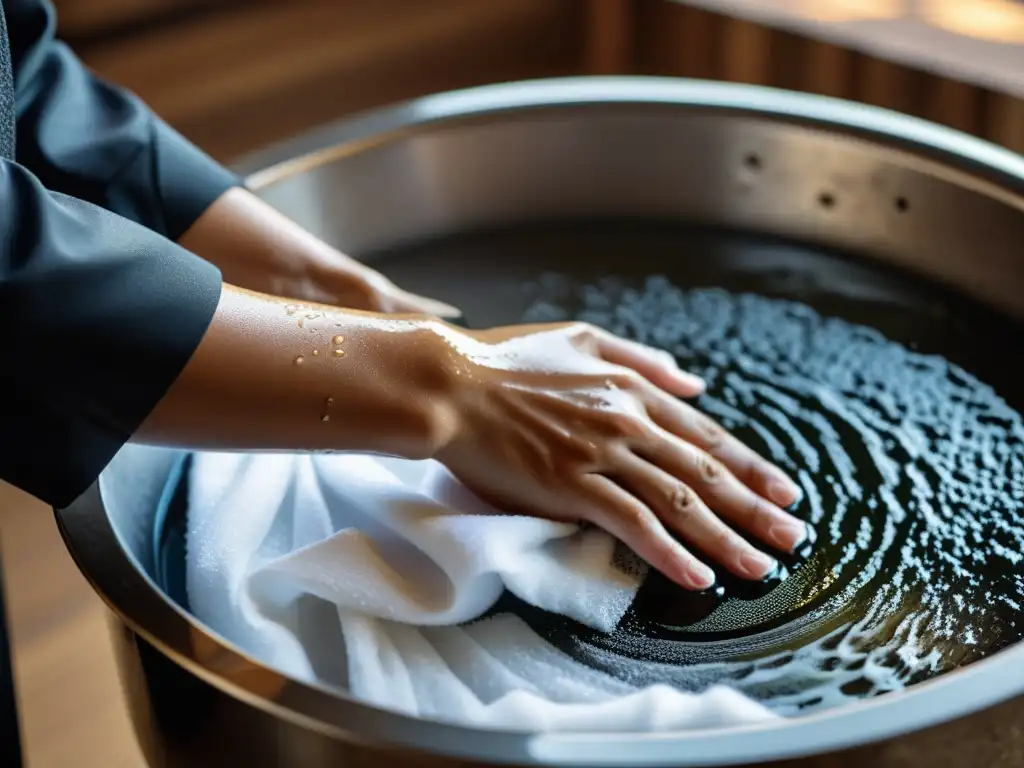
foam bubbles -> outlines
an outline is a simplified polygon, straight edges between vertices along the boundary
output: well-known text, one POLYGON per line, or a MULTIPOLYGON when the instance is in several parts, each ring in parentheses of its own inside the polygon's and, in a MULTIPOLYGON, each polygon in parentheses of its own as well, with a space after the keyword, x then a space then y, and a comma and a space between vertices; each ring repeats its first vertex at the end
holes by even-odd
POLYGON ((814 524, 820 538, 811 559, 769 594, 751 599, 727 599, 706 618, 662 633, 628 615, 613 634, 596 633, 564 620, 507 603, 541 634, 572 656, 631 685, 667 683, 692 691, 724 682, 784 713, 794 714, 899 689, 976 660, 1021 638, 1015 617, 1024 601, 1024 454, 1022 418, 989 387, 940 356, 919 354, 866 327, 823 316, 806 305, 714 289, 681 290, 663 278, 651 278, 639 289, 611 280, 579 287, 559 275, 547 275, 531 288, 534 302, 523 320, 541 322, 579 319, 673 353, 684 368, 705 377, 709 386, 698 406, 798 479, 805 492, 794 513, 814 524))

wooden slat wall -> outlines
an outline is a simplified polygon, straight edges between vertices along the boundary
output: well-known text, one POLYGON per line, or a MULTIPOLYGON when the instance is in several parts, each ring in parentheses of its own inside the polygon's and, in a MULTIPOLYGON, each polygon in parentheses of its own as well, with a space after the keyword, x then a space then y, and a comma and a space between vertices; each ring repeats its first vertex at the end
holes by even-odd
POLYGON ((637 36, 630 49, 636 53, 623 72, 707 78, 769 85, 859 101, 915 115, 992 140, 1019 152, 1024 152, 1024 100, 938 76, 794 34, 771 29, 667 0, 633 0, 631 25, 637 36))
POLYGON ((634 73, 686 76, 756 83, 863 101, 931 119, 1024 152, 1024 100, 942 78, 808 38, 663 0, 335 0, 57 0, 62 32, 91 67, 138 92, 156 111, 219 159, 227 160, 344 114, 435 91, 506 80, 560 75, 634 73))
POLYGON ((223 6, 244 4, 250 6, 263 0, 52 0, 58 12, 61 36, 72 44, 119 37, 131 34, 133 30, 154 24, 170 21, 223 6))
POLYGON ((585 37, 586 41, 586 56, 585 67, 587 72, 593 74, 616 74, 627 70, 630 66, 634 55, 633 46, 635 41, 632 0, 589 0, 587 5, 585 37))
POLYGON ((160 115, 217 158, 226 161, 345 114, 437 91, 510 80, 582 73, 585 0, 330 0, 219 2, 203 13, 186 13, 188 0, 182 2, 181 19, 133 27, 129 34, 85 36, 72 44, 84 61, 98 73, 137 92, 160 115))

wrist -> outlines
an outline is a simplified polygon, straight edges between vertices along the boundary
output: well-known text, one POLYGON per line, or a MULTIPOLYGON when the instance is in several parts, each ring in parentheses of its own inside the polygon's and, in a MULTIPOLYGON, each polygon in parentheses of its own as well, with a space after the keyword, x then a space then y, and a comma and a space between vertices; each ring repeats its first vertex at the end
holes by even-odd
POLYGON ((458 424, 455 412, 454 334, 438 320, 421 316, 388 316, 294 303, 225 286, 214 320, 185 369, 135 437, 138 441, 204 449, 319 450, 376 453, 415 459, 432 458, 450 439, 458 424))
POLYGON ((328 247, 244 188, 232 188, 216 200, 178 240, 179 244, 218 267, 227 283, 269 295, 282 295, 314 301, 331 299, 326 296, 309 295, 298 297, 292 295, 294 287, 308 280, 308 273, 317 268, 320 261, 329 261, 323 253, 328 247))
POLYGON ((464 390, 471 383, 468 360, 464 351, 467 343, 474 343, 468 334, 433 317, 421 316, 407 316, 395 322, 405 326, 401 333, 389 332, 386 337, 387 350, 381 350, 380 359, 396 361, 392 376, 401 404, 401 421, 406 425, 401 449, 389 453, 413 460, 437 459, 452 443, 463 429, 458 404, 465 396, 464 390))

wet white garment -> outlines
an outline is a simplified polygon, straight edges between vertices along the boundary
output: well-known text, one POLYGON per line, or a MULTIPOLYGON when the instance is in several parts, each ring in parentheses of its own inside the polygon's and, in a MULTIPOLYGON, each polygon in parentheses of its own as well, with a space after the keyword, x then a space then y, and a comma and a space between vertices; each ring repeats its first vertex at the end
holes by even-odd
POLYGON ((639 689, 577 662, 540 638, 520 618, 504 614, 473 621, 490 609, 505 589, 527 602, 603 631, 611 631, 628 607, 644 574, 634 557, 622 558, 613 539, 601 530, 498 512, 474 496, 439 464, 350 455, 197 453, 191 474, 187 544, 187 583, 191 609, 205 624, 265 662, 298 679, 345 685, 353 696, 376 705, 414 715, 491 727, 532 730, 595 730, 646 731, 746 724, 778 717, 736 691, 722 687, 693 695, 662 686, 639 689))

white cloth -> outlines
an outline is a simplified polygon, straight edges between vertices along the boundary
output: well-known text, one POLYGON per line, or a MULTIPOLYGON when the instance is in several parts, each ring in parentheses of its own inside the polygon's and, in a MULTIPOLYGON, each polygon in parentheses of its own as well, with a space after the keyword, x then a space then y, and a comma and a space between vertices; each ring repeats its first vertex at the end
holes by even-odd
POLYGON ((344 685, 353 696, 372 704, 419 716, 491 727, 530 730, 598 730, 643 731, 749 724, 777 718, 765 708, 727 687, 692 695, 662 685, 641 690, 575 661, 540 638, 519 618, 505 614, 466 624, 489 610, 505 588, 527 602, 606 632, 612 630, 630 603, 644 574, 635 559, 617 557, 614 539, 599 530, 498 512, 471 494, 440 465, 356 455, 197 453, 191 474, 187 544, 187 585, 192 611, 212 629, 270 665, 298 679, 344 685))

